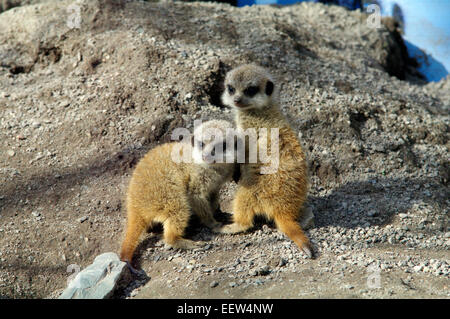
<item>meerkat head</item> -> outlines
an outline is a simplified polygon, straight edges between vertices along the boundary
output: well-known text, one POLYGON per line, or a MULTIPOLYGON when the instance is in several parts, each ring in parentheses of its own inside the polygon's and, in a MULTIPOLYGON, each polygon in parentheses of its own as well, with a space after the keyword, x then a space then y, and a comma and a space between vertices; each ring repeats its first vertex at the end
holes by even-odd
POLYGON ((210 165, 225 164, 231 164, 235 162, 236 153, 235 151, 237 142, 234 139, 234 137, 228 138, 233 132, 233 126, 230 122, 223 120, 213 120, 202 123, 200 126, 195 127, 193 136, 191 137, 193 163, 210 165))
POLYGON ((222 98, 222 103, 238 110, 259 109, 272 105, 277 102, 277 97, 278 87, 275 86, 273 78, 268 71, 261 67, 250 64, 246 64, 236 68, 227 73, 225 80, 225 89, 222 98))

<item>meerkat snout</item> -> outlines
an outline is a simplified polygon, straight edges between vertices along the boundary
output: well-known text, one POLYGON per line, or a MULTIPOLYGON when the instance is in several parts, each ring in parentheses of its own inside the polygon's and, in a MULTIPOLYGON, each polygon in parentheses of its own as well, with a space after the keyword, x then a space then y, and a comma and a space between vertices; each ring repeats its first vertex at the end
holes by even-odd
POLYGON ((245 110, 253 108, 262 108, 273 103, 276 98, 275 93, 275 87, 274 82, 270 74, 263 68, 253 65, 244 65, 237 68, 228 73, 225 80, 225 89, 222 98, 222 103, 227 106, 241 110, 245 110))

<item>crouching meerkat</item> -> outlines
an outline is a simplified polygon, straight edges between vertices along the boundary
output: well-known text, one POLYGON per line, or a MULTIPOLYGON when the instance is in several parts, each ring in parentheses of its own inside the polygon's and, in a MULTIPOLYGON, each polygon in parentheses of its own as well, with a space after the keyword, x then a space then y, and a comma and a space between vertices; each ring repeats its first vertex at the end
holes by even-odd
POLYGON ((175 248, 188 249, 200 247, 200 243, 183 238, 184 233, 192 213, 196 214, 204 225, 213 228, 221 225, 213 218, 213 213, 218 207, 218 193, 222 185, 232 177, 235 165, 228 155, 234 156, 234 152, 226 148, 226 130, 233 127, 231 123, 221 120, 213 120, 204 123, 195 129, 190 144, 182 141, 163 144, 149 151, 140 161, 133 172, 129 185, 126 198, 127 216, 126 234, 121 247, 120 259, 131 265, 132 258, 142 233, 156 223, 163 223, 163 238, 166 244, 175 248), (189 161, 174 161, 173 154, 180 155, 179 149, 189 149, 189 161), (228 158, 228 160, 220 160, 220 158, 228 158))
MULTIPOLYGON (((247 153, 245 163, 240 165, 241 175, 233 202, 233 223, 218 229, 219 232, 231 234, 245 231, 253 226, 253 219, 256 214, 265 215, 269 220, 273 220, 278 228, 297 244, 300 249, 310 258, 313 252, 308 238, 304 233, 298 221, 307 197, 308 184, 307 166, 304 153, 296 135, 279 109, 279 88, 268 71, 258 66, 249 64, 240 66, 227 73, 225 80, 225 90, 222 96, 222 103, 235 110, 235 119, 237 128, 246 135, 245 130, 254 128, 257 134, 257 144, 259 150, 263 138, 259 132, 263 129, 269 131, 274 128, 278 128, 279 132, 278 142, 279 156, 278 169, 274 172, 265 174, 261 173, 261 169, 264 165, 259 159, 254 163, 248 163, 247 153)), ((267 149, 270 149, 271 139, 267 139, 268 132, 265 138, 267 149)), ((249 147, 246 142, 246 154, 249 147)))

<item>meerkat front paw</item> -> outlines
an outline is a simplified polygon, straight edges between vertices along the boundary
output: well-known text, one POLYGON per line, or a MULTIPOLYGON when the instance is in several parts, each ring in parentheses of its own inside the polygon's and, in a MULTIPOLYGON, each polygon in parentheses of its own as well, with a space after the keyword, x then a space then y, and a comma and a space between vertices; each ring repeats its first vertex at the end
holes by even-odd
POLYGON ((233 234, 243 232, 247 230, 249 228, 236 223, 232 223, 234 224, 227 225, 220 228, 219 232, 225 234, 233 234))

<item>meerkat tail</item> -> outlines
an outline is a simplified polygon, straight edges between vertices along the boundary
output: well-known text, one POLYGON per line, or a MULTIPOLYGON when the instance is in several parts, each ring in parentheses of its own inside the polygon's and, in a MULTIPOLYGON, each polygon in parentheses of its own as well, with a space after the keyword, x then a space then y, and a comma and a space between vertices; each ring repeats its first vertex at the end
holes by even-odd
POLYGON ((276 216, 274 219, 278 229, 287 235, 290 239, 294 241, 299 248, 310 258, 313 258, 313 251, 310 242, 308 238, 304 233, 300 225, 296 221, 295 219, 276 216))
POLYGON ((128 216, 127 227, 125 238, 122 244, 120 255, 120 259, 128 263, 131 263, 133 255, 137 246, 139 242, 140 237, 145 230, 146 226, 143 220, 133 212, 129 212, 128 216))

